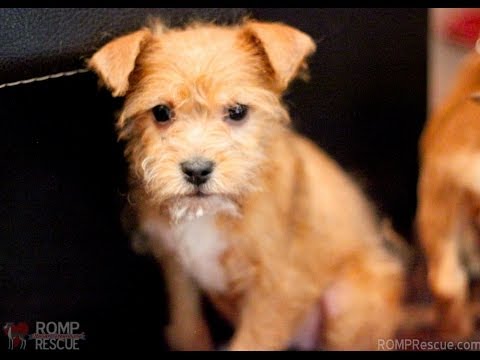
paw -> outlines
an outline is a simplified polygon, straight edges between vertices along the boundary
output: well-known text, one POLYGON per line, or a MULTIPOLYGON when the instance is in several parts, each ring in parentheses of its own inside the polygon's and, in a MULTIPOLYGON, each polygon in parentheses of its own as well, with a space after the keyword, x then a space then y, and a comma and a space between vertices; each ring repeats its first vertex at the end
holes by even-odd
POLYGON ((201 324, 185 326, 173 324, 166 326, 165 333, 166 339, 171 349, 179 351, 206 351, 213 350, 213 346, 208 329, 205 324, 201 324))

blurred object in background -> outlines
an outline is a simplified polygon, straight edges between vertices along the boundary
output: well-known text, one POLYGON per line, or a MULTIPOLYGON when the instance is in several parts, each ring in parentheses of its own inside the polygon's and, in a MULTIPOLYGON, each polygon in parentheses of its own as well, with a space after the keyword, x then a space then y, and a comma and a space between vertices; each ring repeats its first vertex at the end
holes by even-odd
POLYGON ((428 113, 437 106, 452 84, 452 79, 462 58, 474 47, 480 33, 480 8, 434 8, 429 10, 429 21, 428 76, 428 113))
POLYGON ((471 48, 475 43, 480 32, 480 11, 479 7, 474 9, 470 9, 462 10, 457 14, 451 17, 447 17, 442 25, 444 27, 440 29, 445 40, 464 47, 471 48))

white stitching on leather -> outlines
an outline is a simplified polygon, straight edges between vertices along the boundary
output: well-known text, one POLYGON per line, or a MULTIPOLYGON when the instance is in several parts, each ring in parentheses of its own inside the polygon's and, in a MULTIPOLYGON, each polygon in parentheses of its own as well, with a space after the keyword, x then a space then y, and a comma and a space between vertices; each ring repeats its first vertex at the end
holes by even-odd
POLYGON ((21 80, 13 82, 8 83, 0 84, 0 89, 8 87, 10 87, 27 84, 35 82, 39 82, 43 81, 62 77, 66 77, 74 75, 81 73, 84 73, 90 71, 87 69, 78 69, 76 70, 68 71, 47 75, 40 77, 30 78, 32 79, 21 80))

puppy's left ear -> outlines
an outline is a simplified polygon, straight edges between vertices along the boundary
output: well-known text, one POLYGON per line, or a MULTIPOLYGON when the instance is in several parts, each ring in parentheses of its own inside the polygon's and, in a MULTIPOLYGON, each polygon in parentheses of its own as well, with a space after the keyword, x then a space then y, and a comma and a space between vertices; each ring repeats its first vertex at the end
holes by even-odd
POLYGON ((87 63, 87 66, 98 74, 103 82, 111 91, 113 96, 123 96, 129 88, 129 76, 135 66, 136 59, 140 52, 144 43, 152 34, 149 30, 145 28, 118 38, 108 43, 98 50, 87 63))
POLYGON ((244 29, 247 35, 254 41, 256 46, 261 48, 259 53, 267 54, 268 61, 274 72, 276 82, 281 90, 285 90, 290 82, 303 70, 307 68, 306 61, 307 57, 315 52, 316 46, 311 37, 305 33, 293 27, 279 23, 270 23, 253 21, 249 21, 244 24, 244 29))

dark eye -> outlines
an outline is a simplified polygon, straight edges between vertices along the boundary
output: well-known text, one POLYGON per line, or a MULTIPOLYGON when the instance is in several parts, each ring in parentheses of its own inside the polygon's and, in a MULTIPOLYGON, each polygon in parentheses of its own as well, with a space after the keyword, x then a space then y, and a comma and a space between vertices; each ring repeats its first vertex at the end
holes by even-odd
POLYGON ((246 116, 248 112, 248 107, 247 105, 239 104, 235 104, 237 105, 232 106, 227 109, 227 119, 235 121, 239 121, 243 120, 246 116))
POLYGON ((154 116, 156 121, 159 123, 163 123, 167 122, 172 119, 173 115, 173 111, 166 105, 158 105, 152 108, 152 112, 154 116))

